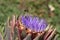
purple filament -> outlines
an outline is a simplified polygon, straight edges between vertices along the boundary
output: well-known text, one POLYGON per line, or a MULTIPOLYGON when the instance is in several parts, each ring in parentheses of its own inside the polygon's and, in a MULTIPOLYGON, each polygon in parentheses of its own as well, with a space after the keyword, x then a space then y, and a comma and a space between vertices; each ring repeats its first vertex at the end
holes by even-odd
POLYGON ((36 32, 40 32, 45 30, 47 26, 47 24, 46 20, 41 18, 39 19, 38 17, 26 16, 22 16, 21 19, 23 26, 24 24, 26 28, 31 29, 31 30, 36 32))

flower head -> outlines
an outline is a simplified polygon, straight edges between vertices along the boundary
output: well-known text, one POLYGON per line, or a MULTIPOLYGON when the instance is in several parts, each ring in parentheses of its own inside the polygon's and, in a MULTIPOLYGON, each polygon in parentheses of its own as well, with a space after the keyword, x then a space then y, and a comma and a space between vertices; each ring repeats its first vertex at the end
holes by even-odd
POLYGON ((38 17, 28 16, 22 16, 21 19, 23 26, 24 24, 26 28, 31 29, 31 30, 36 32, 40 32, 45 30, 47 26, 47 24, 46 20, 41 18, 39 19, 38 17))

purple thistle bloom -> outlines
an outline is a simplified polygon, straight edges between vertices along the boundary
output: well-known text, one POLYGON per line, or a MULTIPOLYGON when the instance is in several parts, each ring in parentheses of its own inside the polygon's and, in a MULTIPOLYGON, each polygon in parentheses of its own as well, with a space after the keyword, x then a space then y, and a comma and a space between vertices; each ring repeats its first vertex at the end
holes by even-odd
POLYGON ((24 24, 26 28, 31 29, 31 30, 36 32, 40 32, 45 30, 47 26, 47 24, 46 20, 45 20, 41 18, 39 19, 38 17, 26 16, 22 16, 21 19, 23 26, 24 24))

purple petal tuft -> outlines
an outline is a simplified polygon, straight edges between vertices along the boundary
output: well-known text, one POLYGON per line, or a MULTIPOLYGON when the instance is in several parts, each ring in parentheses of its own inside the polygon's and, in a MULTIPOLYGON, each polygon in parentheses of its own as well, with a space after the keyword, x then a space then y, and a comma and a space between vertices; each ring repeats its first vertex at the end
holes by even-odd
POLYGON ((33 31, 37 32, 44 31, 46 29, 47 25, 47 23, 45 19, 40 19, 42 18, 39 19, 38 17, 26 16, 22 16, 21 19, 22 23, 26 26, 24 27, 31 29, 33 31))

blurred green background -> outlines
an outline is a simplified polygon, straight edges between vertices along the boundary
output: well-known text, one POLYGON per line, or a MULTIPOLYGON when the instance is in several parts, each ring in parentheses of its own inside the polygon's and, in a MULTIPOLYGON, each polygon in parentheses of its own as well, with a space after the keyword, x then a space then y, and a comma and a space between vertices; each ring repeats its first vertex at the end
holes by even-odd
MULTIPOLYGON (((2 34, 3 36, 4 34, 4 26, 5 28, 7 18, 12 16, 14 14, 18 16, 21 14, 25 14, 26 13, 31 14, 35 16, 43 17, 43 18, 47 19, 48 23, 52 24, 55 28, 56 26, 57 32, 59 32, 60 34, 60 0, 0 0, 0 31, 2 34), (52 11, 49 9, 49 5, 52 5, 55 9, 56 10, 52 11)), ((60 37, 58 37, 57 40, 60 40, 60 37)))

